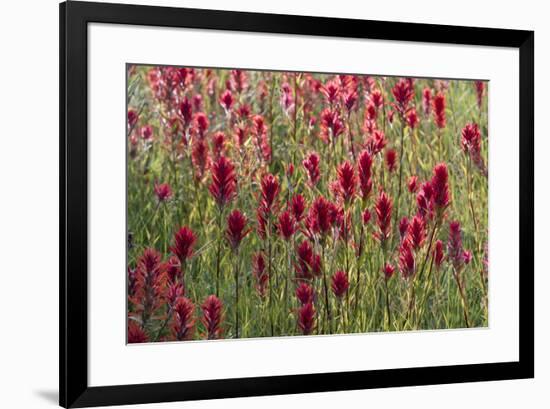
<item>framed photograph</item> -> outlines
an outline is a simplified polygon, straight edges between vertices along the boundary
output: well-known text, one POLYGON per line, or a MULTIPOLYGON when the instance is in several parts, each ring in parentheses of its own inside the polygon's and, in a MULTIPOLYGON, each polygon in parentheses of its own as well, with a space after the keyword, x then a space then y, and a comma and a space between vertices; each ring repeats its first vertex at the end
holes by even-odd
POLYGON ((526 31, 69 1, 60 5, 60 403, 64 408, 526 378, 534 377, 534 146, 534 32, 526 31))

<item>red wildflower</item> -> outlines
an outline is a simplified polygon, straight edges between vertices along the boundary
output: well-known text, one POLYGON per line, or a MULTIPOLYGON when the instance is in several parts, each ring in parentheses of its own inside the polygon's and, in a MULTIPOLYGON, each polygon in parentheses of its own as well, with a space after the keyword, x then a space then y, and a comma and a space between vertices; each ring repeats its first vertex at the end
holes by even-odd
POLYGON ((232 94, 230 90, 225 90, 220 97, 220 103, 224 110, 228 113, 230 112, 233 105, 234 101, 232 94))
POLYGON ((477 98, 477 103, 479 108, 481 108, 482 105, 485 88, 485 83, 482 81, 475 81, 476 94, 477 98))
POLYGON ((323 236, 328 233, 334 220, 335 215, 333 212, 332 204, 326 199, 322 196, 320 196, 315 199, 310 208, 308 216, 308 227, 315 233, 319 233, 323 236))
POLYGON ((192 116, 192 105, 188 98, 186 96, 179 105, 179 109, 178 114, 179 114, 183 124, 185 128, 187 128, 191 122, 192 116))
POLYGON ((225 134, 220 131, 215 133, 212 137, 213 149, 214 156, 216 159, 220 157, 224 152, 225 142, 225 134))
POLYGON ((425 87, 422 93, 422 99, 423 113, 425 117, 429 117, 431 113, 432 107, 432 92, 431 88, 427 87, 425 87))
POLYGON ((278 220, 278 229, 280 233, 284 240, 290 240, 294 234, 296 230, 296 225, 295 220, 289 211, 285 211, 280 214, 278 220))
POLYGON ((409 180, 408 181, 408 189, 410 193, 416 193, 418 190, 418 177, 416 176, 410 176, 409 180))
POLYGON ((248 88, 248 81, 247 74, 245 70, 233 69, 235 70, 231 70, 230 83, 231 81, 231 88, 240 94, 248 88))
POLYGON ((136 321, 132 319, 128 319, 128 326, 127 341, 129 344, 138 343, 145 343, 149 341, 147 334, 145 332, 139 325, 136 321))
POLYGON ((171 256, 168 260, 167 264, 166 265, 166 270, 169 280, 173 283, 177 281, 178 277, 182 276, 181 264, 178 257, 174 256, 171 256))
POLYGON ((320 176, 319 165, 320 160, 319 156, 316 152, 312 152, 301 162, 306 169, 308 173, 309 182, 310 186, 315 186, 319 180, 320 176))
POLYGON ((153 132, 153 130, 151 126, 150 125, 146 125, 142 127, 141 126, 140 133, 143 140, 148 141, 152 140, 153 132))
POLYGON ((220 156, 212 165, 211 169, 212 181, 209 190, 219 207, 223 207, 235 197, 236 193, 236 176, 234 171, 234 167, 230 160, 224 156, 220 156))
POLYGON ((250 116, 251 112, 251 108, 250 105, 246 104, 241 104, 237 110, 237 114, 242 121, 247 120, 250 116))
POLYGON ((392 89, 392 93, 394 97, 395 101, 394 108, 398 111, 400 115, 404 118, 407 111, 408 111, 410 102, 411 102, 414 96, 414 91, 410 81, 406 79, 402 78, 394 85, 392 89))
POLYGON ((417 126, 419 121, 417 113, 415 108, 412 108, 407 112, 406 117, 406 124, 412 129, 413 129, 417 126))
POLYGON ((256 283, 256 289, 260 297, 265 297, 268 283, 269 277, 266 271, 266 267, 265 260, 262 253, 258 253, 253 256, 252 260, 253 268, 253 275, 255 279, 256 283))
POLYGON ((199 138, 194 141, 192 149, 192 162, 194 167, 195 173, 195 178, 198 180, 202 180, 202 179, 210 161, 208 147, 204 139, 199 138))
POLYGON ((279 195, 280 187, 279 182, 277 177, 273 175, 268 173, 262 178, 261 185, 261 191, 262 205, 269 213, 275 203, 278 193, 279 195))
POLYGON ((431 184, 433 191, 433 200, 436 211, 437 210, 440 212, 444 211, 450 203, 450 198, 448 180, 448 171, 446 163, 440 163, 434 167, 433 171, 433 175, 431 180, 431 184))
POLYGON ((171 308, 174 307, 178 299, 184 296, 185 290, 183 284, 180 282, 171 282, 168 286, 166 297, 168 304, 171 308))
POLYGON ((479 152, 481 148, 481 136, 479 128, 476 123, 469 123, 462 129, 461 136, 462 136, 461 141, 462 148, 465 153, 472 153, 479 152))
POLYGON ((433 190, 432 186, 430 182, 426 182, 422 184, 422 185, 417 195, 416 201, 417 201, 418 212, 424 217, 427 215, 430 217, 432 212, 433 204, 432 200, 433 196, 433 190))
POLYGON ((156 195, 159 202, 163 202, 171 198, 172 194, 172 191, 170 185, 166 183, 158 184, 155 183, 154 189, 155 195, 156 195))
POLYGON ((297 279, 309 280, 313 277, 312 266, 314 253, 309 241, 305 240, 300 243, 296 250, 297 252, 297 261, 295 265, 297 279))
POLYGON ((202 108, 202 104, 203 100, 201 95, 199 94, 195 94, 192 99, 194 109, 196 110, 194 111, 200 111, 202 108))
POLYGON ((416 267, 414 254, 412 250, 412 246, 408 240, 403 240, 399 248, 399 268, 403 277, 403 278, 407 279, 413 276, 416 267))
POLYGON ((375 237, 382 243, 386 241, 390 237, 391 233, 391 217, 393 204, 392 200, 385 192, 381 191, 377 199, 375 206, 375 211, 377 218, 377 224, 380 232, 375 233, 375 237))
POLYGON ((197 112, 194 117, 195 128, 197 131, 200 138, 204 138, 209 126, 209 122, 207 116, 202 112, 197 112))
POLYGON ((234 129, 234 137, 237 148, 241 149, 245 144, 248 139, 248 128, 245 126, 241 126, 237 125, 234 129))
POLYGON ((408 227, 408 238, 411 244, 416 251, 421 247, 425 240, 426 236, 426 228, 424 220, 420 215, 415 215, 412 219, 408 227))
POLYGON ((269 139, 267 133, 267 127, 264 120, 263 116, 259 115, 255 115, 253 118, 254 127, 253 128, 253 132, 255 137, 256 145, 260 152, 265 162, 269 162, 271 159, 271 148, 269 139))
POLYGON ((243 238, 248 234, 249 230, 245 230, 247 222, 246 216, 236 209, 229 214, 227 221, 226 237, 232 250, 235 251, 237 250, 243 238))
POLYGON ((344 94, 343 99, 344 105, 348 113, 352 111, 357 101, 358 97, 357 93, 355 90, 351 90, 349 91, 348 91, 344 94))
POLYGON ((337 138, 344 130, 344 125, 339 115, 338 111, 327 108, 321 112, 321 139, 327 144, 330 140, 334 143, 337 138))
POLYGON ((179 341, 193 339, 195 320, 193 316, 195 307, 192 301, 184 297, 180 297, 177 301, 174 308, 174 320, 172 326, 172 333, 175 339, 179 341))
POLYGON ((395 267, 391 264, 390 263, 386 263, 384 266, 383 271, 385 279, 388 280, 392 277, 395 271, 395 267))
POLYGON ((293 196, 291 202, 291 210, 293 215, 297 222, 300 222, 303 216, 305 209, 306 205, 305 200, 301 194, 296 194, 298 195, 293 196))
POLYGON ((377 89, 372 91, 369 97, 370 101, 374 106, 377 110, 384 105, 384 98, 380 90, 377 89))
POLYGON ((447 247, 448 260, 452 263, 457 273, 461 270, 465 261, 464 254, 464 250, 462 246, 461 228, 459 221, 452 221, 449 225, 449 238, 448 242, 447 247))
POLYGON ((214 295, 209 295, 205 300, 203 304, 201 305, 203 316, 201 320, 206 330, 207 339, 216 339, 221 337, 222 332, 221 325, 223 317, 222 316, 222 311, 223 305, 221 301, 214 295))
POLYGON ((344 271, 338 271, 332 275, 331 282, 331 288, 336 297, 340 298, 344 296, 347 291, 349 287, 349 281, 347 275, 344 271))
POLYGON ((366 142, 366 147, 369 152, 373 155, 377 154, 383 150, 387 143, 384 132, 377 130, 375 130, 368 138, 366 142))
POLYGON ((174 238, 174 245, 170 247, 170 251, 177 256, 183 266, 184 262, 193 256, 193 248, 196 241, 196 237, 192 230, 184 225, 175 235, 174 238))
POLYGON ((463 252, 463 259, 465 264, 469 264, 472 258, 472 254, 471 251, 465 250, 463 252))
POLYGON ((131 301, 135 304, 136 312, 141 313, 141 322, 144 327, 148 321, 155 312, 162 304, 165 294, 166 274, 165 276, 164 266, 161 262, 161 255, 154 249, 147 248, 139 258, 137 264, 135 297, 131 301))
POLYGON ((362 214, 362 220, 364 225, 366 225, 370 222, 371 216, 371 214, 369 210, 367 209, 365 209, 362 214))
POLYGON ((138 120, 138 114, 135 110, 131 109, 129 111, 128 109, 127 116, 128 128, 130 129, 134 127, 138 120))
POLYGON ((388 149, 385 156, 386 164, 390 173, 394 171, 396 167, 397 153, 394 149, 388 149))
POLYGON ((403 216, 399 223, 399 228, 400 238, 402 241, 405 237, 409 226, 409 221, 407 217, 405 216, 403 216))
POLYGON ((340 88, 338 82, 334 80, 331 80, 321 87, 321 91, 329 105, 333 105, 337 100, 339 96, 340 92, 340 88))
POLYGON ((301 307, 298 311, 298 326, 304 335, 308 335, 312 333, 315 328, 315 318, 316 312, 312 302, 309 302, 301 307))
POLYGON ((437 240, 434 247, 433 254, 435 265, 438 270, 441 266, 444 259, 443 244, 441 240, 437 240))
POLYGON ((363 200, 366 200, 372 189, 371 168, 372 170, 372 157, 367 150, 364 150, 359 154, 358 165, 359 183, 363 200))
POLYGON ((342 200, 346 203, 352 202, 354 197, 357 181, 354 169, 350 162, 346 161, 340 165, 337 170, 338 179, 339 187, 339 192, 342 200))
POLYGON ((281 97, 280 101, 283 111, 288 115, 289 115, 293 112, 294 108, 294 104, 295 98, 294 98, 292 90, 290 86, 287 82, 286 82, 282 84, 281 89, 281 97))
POLYGON ((438 92, 433 99, 433 109, 435 120, 437 127, 441 129, 446 126, 446 116, 445 112, 446 106, 446 99, 444 93, 438 92))
POLYGON ((297 286, 296 291, 296 296, 302 306, 308 303, 312 303, 314 300, 314 294, 315 294, 314 290, 312 286, 304 282, 302 282, 297 286))

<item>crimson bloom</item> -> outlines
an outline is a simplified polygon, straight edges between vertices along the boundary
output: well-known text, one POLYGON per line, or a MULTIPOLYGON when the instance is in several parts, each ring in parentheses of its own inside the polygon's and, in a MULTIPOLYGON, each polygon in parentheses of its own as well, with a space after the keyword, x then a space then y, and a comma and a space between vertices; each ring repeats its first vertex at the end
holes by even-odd
POLYGON ((419 121, 418 116, 416 109, 412 108, 407 112, 406 117, 406 124, 412 129, 416 128, 416 125, 417 127, 419 121))
POLYGON ((166 183, 158 184, 155 183, 154 189, 155 195, 156 195, 159 202, 163 202, 171 198, 172 196, 172 190, 169 184, 166 183))
POLYGON ((401 240, 403 240, 406 236, 409 225, 409 219, 405 216, 403 216, 400 221, 399 224, 399 231, 401 240))
POLYGON ((403 277, 403 278, 407 279, 413 276, 415 272, 416 266, 415 258, 414 253, 412 249, 412 245, 410 244, 409 240, 403 240, 399 248, 399 268, 403 277))
POLYGON ((309 182, 310 186, 315 186, 317 183, 320 177, 319 163, 320 161, 319 155, 315 152, 311 152, 302 162, 303 165, 306 169, 308 174, 309 182))
POLYGON ((183 266, 184 262, 193 256, 193 248, 196 241, 196 237, 193 231, 189 227, 184 226, 175 234, 174 239, 174 245, 170 247, 170 251, 177 256, 183 266))
POLYGON ((461 130, 461 142, 462 148, 465 153, 476 152, 480 152, 481 140, 481 136, 479 128, 476 123, 469 123, 461 130))
POLYGON ((298 313, 298 326, 304 335, 308 335, 312 333, 315 328, 315 318, 316 312, 312 302, 310 302, 299 308, 298 313))
POLYGON ((418 177, 413 175, 414 176, 410 176, 407 186, 410 193, 416 193, 418 189, 418 177))
POLYGON ((288 210, 286 210, 280 214, 278 220, 278 229, 283 239, 287 241, 291 239, 294 234, 296 230, 296 224, 295 220, 288 210))
POLYGON ((366 150, 364 150, 359 154, 358 165, 359 182, 361 193, 363 200, 366 200, 372 189, 372 182, 371 175, 372 163, 373 163, 371 154, 366 150))
POLYGON ((349 281, 346 273, 340 270, 333 274, 331 278, 331 288, 336 297, 340 298, 345 295, 349 287, 349 281))
POLYGON ((247 220, 246 216, 236 209, 229 214, 227 221, 226 237, 232 250, 236 251, 244 237, 248 234, 249 230, 246 230, 247 220))
POLYGON ((433 190, 433 200, 436 211, 443 212, 447 208, 450 203, 450 197, 448 181, 448 171, 446 163, 440 163, 434 167, 431 181, 431 185, 433 190))
POLYGON ((460 223, 457 221, 451 221, 449 225, 449 238, 447 246, 447 251, 448 259, 455 269, 457 273, 461 270, 466 260, 469 262, 471 258, 471 254, 466 254, 465 258, 465 252, 462 245, 462 236, 460 223))
POLYGON ((145 343, 149 341, 148 337, 146 333, 140 325, 134 320, 128 318, 128 326, 127 341, 129 344, 138 343, 145 343))
POLYGON ((411 102, 414 96, 414 91, 410 81, 407 79, 401 78, 394 86, 392 89, 392 93, 394 97, 395 101, 394 107, 398 111, 400 115, 404 118, 407 111, 408 111, 410 102, 411 102))
POLYGON ((272 208, 279 193, 280 189, 279 181, 277 177, 269 173, 264 175, 261 181, 261 205, 268 213, 271 212, 272 208))
POLYGON ((367 209, 365 209, 362 213, 362 220, 364 225, 366 225, 370 222, 371 218, 371 214, 369 210, 367 209))
POLYGON ((446 100, 445 96, 442 92, 438 92, 433 99, 433 110, 436 126, 441 129, 446 126, 446 116, 445 112, 446 106, 446 100))
POLYGON ((385 243, 391 234, 391 216, 393 205, 393 201, 385 192, 381 191, 377 199, 375 206, 375 211, 377 218, 377 224, 380 231, 375 233, 375 237, 382 243, 385 243))
POLYGON ((350 203, 354 198, 357 181, 354 169, 350 162, 346 161, 340 165, 337 170, 339 189, 339 193, 342 199, 346 203, 350 203))
POLYGON ((395 170, 396 166, 397 156, 397 152, 393 149, 388 149, 385 156, 386 164, 390 173, 391 173, 395 170))
POLYGON ((206 330, 206 335, 207 339, 217 339, 221 337, 222 333, 221 325, 223 318, 223 311, 222 313, 223 306, 222 302, 214 295, 209 295, 205 300, 201 306, 202 311, 203 315, 201 320, 206 330))
POLYGON ((314 254, 313 249, 308 241, 304 239, 299 245, 296 250, 297 254, 297 260, 295 264, 296 274, 297 279, 302 280, 309 280, 313 278, 313 274, 314 254))
POLYGON ((392 277, 395 271, 395 267, 391 264, 390 263, 386 263, 384 266, 383 271, 385 279, 388 280, 392 277))
POLYGON ((234 101, 232 94, 230 90, 225 90, 220 97, 220 103, 224 110, 228 113, 230 112, 233 105, 234 101))
POLYGON ((185 297, 181 297, 176 302, 174 309, 174 320, 172 326, 172 334, 176 340, 180 341, 184 340, 188 340, 193 338, 195 324, 194 313, 195 307, 192 301, 185 297))
POLYGON ((310 208, 308 216, 308 226, 313 233, 318 233, 323 236, 328 233, 335 219, 335 213, 331 203, 321 195, 315 199, 310 208))
POLYGON ((337 110, 326 108, 321 113, 321 138, 326 144, 332 140, 333 144, 338 137, 343 132, 345 128, 343 123, 337 110))
POLYGON ((179 107, 178 114, 179 114, 184 126, 184 128, 187 128, 191 122, 192 118, 192 104, 186 96, 179 105, 179 107))
POLYGON ((482 105, 485 88, 485 83, 482 81, 475 81, 476 94, 477 98, 477 103, 479 108, 481 108, 482 105))
POLYGON ((305 209, 306 205, 305 200, 301 194, 294 195, 291 201, 291 207, 292 213, 297 222, 300 222, 303 216, 305 209))
POLYGON ((441 269, 440 268, 443 262, 444 258, 443 244, 441 240, 436 240, 433 252, 434 262, 437 269, 441 269))
POLYGON ((297 287, 295 292, 297 298, 302 306, 308 303, 313 303, 314 299, 315 292, 312 286, 307 283, 303 282, 301 282, 297 287))
POLYGON ((264 257, 261 252, 254 255, 252 259, 253 273, 254 278, 256 283, 255 287, 260 297, 264 298, 266 295, 267 287, 269 279, 269 276, 266 270, 266 265, 264 257))
POLYGON ((417 250, 421 247, 425 240, 426 236, 426 228, 424 219, 419 215, 415 215, 411 221, 408 226, 407 234, 411 244, 414 249, 417 250))
POLYGON ((428 117, 431 113, 432 107, 432 92, 431 88, 427 87, 425 87, 422 93, 422 104, 424 117, 428 117))
POLYGON ((222 208, 234 198, 236 194, 236 176, 232 162, 224 156, 222 155, 211 165, 211 171, 212 181, 209 190, 219 207, 222 208))

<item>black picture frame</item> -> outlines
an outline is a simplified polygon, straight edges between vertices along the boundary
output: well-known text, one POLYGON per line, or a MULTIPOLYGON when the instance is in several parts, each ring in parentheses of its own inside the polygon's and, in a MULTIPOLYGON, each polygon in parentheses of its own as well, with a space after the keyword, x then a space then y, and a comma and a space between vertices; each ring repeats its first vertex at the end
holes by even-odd
POLYGON ((60 4, 60 298, 60 369, 59 373, 60 405, 64 407, 82 407, 298 393, 528 378, 534 377, 534 32, 530 31, 330 18, 265 14, 71 1, 60 4), (88 245, 87 96, 87 25, 92 22, 131 25, 192 28, 339 37, 490 46, 516 48, 519 52, 519 77, 520 91, 519 118, 520 201, 519 280, 520 320, 519 361, 431 367, 401 368, 380 370, 216 380, 88 387, 88 351, 87 288, 88 245))

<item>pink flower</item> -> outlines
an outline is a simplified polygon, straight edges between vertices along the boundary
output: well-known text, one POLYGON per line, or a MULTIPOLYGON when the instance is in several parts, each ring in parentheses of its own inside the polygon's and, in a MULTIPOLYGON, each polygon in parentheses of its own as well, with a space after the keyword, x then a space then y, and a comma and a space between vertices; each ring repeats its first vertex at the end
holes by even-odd
POLYGON ((178 114, 179 114, 185 128, 187 128, 191 122, 192 116, 192 105, 188 98, 186 96, 179 105, 179 109, 178 114))
POLYGON ((220 156, 212 165, 211 169, 212 181, 209 190, 219 207, 223 207, 235 197, 236 193, 236 177, 233 164, 224 156, 220 156))
POLYGON ((448 171, 446 163, 440 163, 435 166, 433 170, 433 175, 431 180, 431 184, 433 191, 433 200, 436 211, 442 212, 449 206, 450 202, 450 198, 448 180, 448 171))
POLYGON ((193 338, 195 322, 194 313, 195 307, 192 301, 185 297, 181 297, 176 302, 174 309, 174 320, 172 326, 172 333, 175 339, 179 341, 192 339, 193 338))
POLYGON ((362 220, 364 225, 366 225, 370 222, 371 216, 370 210, 366 209, 362 212, 362 220))
POLYGON ((485 83, 482 81, 475 81, 476 94, 477 98, 477 103, 479 108, 481 108, 483 102, 483 98, 485 89, 485 83))
POLYGON ((407 112, 406 117, 406 122, 408 126, 412 129, 413 129, 418 125, 419 119, 417 114, 416 109, 412 108, 407 112))
POLYGON ((412 100, 414 96, 414 91, 411 85, 411 81, 407 79, 401 78, 395 85, 392 89, 392 93, 394 97, 395 101, 394 107, 399 113, 403 118, 408 110, 409 109, 409 105, 412 100))
POLYGON ((446 116, 445 112, 446 106, 446 102, 445 95, 439 91, 433 99, 433 109, 435 120, 437 127, 441 129, 446 126, 446 116))
POLYGON ((281 235, 283 239, 287 241, 291 239, 294 234, 296 230, 296 225, 295 220, 288 210, 286 210, 280 214, 278 220, 278 228, 281 235))
POLYGON ((403 278, 407 279, 413 276, 415 272, 416 266, 414 254, 412 250, 412 246, 408 240, 403 240, 399 248, 399 268, 403 277, 403 278))
POLYGON ((441 240, 437 240, 433 251, 434 261, 436 268, 436 269, 440 269, 444 259, 443 244, 441 240))
POLYGON ((220 103, 224 110, 228 113, 230 112, 234 102, 234 100, 230 90, 225 90, 220 97, 220 103))
POLYGON ((296 296, 302 306, 306 304, 311 303, 314 301, 314 297, 315 293, 313 287, 305 282, 302 282, 297 286, 296 291, 296 296))
POLYGON ((266 271, 266 266, 264 257, 261 252, 254 255, 252 260, 253 270, 253 275, 255 279, 256 284, 255 286, 259 296, 263 298, 266 294, 269 277, 266 271))
POLYGON ((409 180, 408 181, 408 189, 410 193, 416 193, 418 189, 418 177, 416 176, 410 176, 409 180))
POLYGON ((431 113, 432 107, 432 92, 431 88, 427 87, 425 87, 422 93, 422 99, 423 113, 425 117, 429 117, 431 113))
POLYGON ((226 237, 229 243, 232 250, 236 251, 244 237, 248 234, 249 230, 246 230, 247 220, 246 216, 236 209, 230 213, 227 220, 227 224, 226 237))
POLYGON ((308 335, 312 333, 315 328, 315 318, 316 312, 312 302, 310 302, 299 308, 298 313, 298 326, 304 335, 308 335))
POLYGON ((159 202, 163 202, 171 198, 172 196, 172 191, 170 185, 166 183, 158 184, 155 183, 154 189, 155 195, 156 195, 159 202))
POLYGON ((153 130, 151 126, 150 125, 146 125, 142 127, 141 126, 140 132, 142 139, 146 141, 151 141, 152 139, 153 134, 153 130))
POLYGON ((280 189, 278 178, 270 173, 264 175, 261 181, 261 204, 264 209, 269 213, 270 213, 273 206, 279 193, 280 189))
POLYGON ((131 109, 127 111, 127 117, 128 127, 129 129, 134 127, 137 122, 139 118, 138 114, 135 110, 131 109))
POLYGON ((293 197, 291 201, 291 207, 292 213, 297 222, 301 222, 305 209, 306 205, 305 200, 302 195, 298 194, 294 196, 293 197))
POLYGON ((223 319, 222 314, 223 303, 214 295, 209 295, 205 300, 203 304, 201 305, 203 316, 201 320, 206 330, 206 335, 207 339, 215 339, 220 338, 222 333, 221 324, 223 319))
POLYGON ((420 215, 415 215, 409 224, 407 232, 410 242, 414 249, 417 250, 421 247, 425 240, 426 236, 426 228, 424 220, 420 215))
POLYGON ((300 243, 296 250, 297 252, 297 262, 295 263, 296 275, 297 279, 302 280, 309 280, 313 278, 312 266, 314 257, 313 249, 312 248, 308 241, 305 240, 300 243))
POLYGON ((363 200, 366 200, 372 189, 371 168, 372 170, 372 157, 367 150, 364 150, 359 154, 358 165, 359 182, 361 193, 363 200))
POLYGON ((132 319, 128 319, 128 326, 127 341, 129 344, 138 343, 145 343, 149 341, 148 336, 138 323, 132 319))
POLYGON ((308 216, 308 226, 314 233, 318 233, 323 236, 328 233, 334 221, 335 215, 334 210, 331 203, 321 195, 315 199, 310 208, 308 216))
POLYGON ((321 138, 326 144, 332 140, 333 144, 338 137, 344 130, 344 125, 339 115, 338 111, 327 108, 321 112, 321 138))
POLYGON ((355 194, 355 190, 357 182, 355 172, 353 166, 347 161, 346 161, 338 167, 337 172, 339 188, 339 193, 342 200, 346 203, 350 203, 353 199, 355 194))
POLYGON ((344 271, 338 271, 332 275, 331 282, 331 288, 336 297, 340 298, 345 295, 349 287, 349 281, 347 275, 344 271))
POLYGON ((386 263, 384 266, 383 271, 385 279, 388 280, 392 277, 395 271, 395 267, 391 264, 390 263, 386 263))
POLYGON ((397 156, 397 152, 393 149, 388 149, 385 156, 386 164, 390 173, 391 173, 395 170, 396 166, 397 156))
POLYGON ((321 91, 325 98, 327 103, 332 106, 336 101, 338 98, 340 93, 340 89, 339 85, 336 81, 332 80, 328 81, 325 85, 321 87, 321 91))
POLYGON ((196 237, 192 230, 184 225, 175 235, 174 240, 174 245, 170 247, 170 251, 177 256, 183 266, 184 262, 193 256, 193 248, 196 241, 196 237))
POLYGON ((311 152, 302 163, 306 169, 308 174, 309 182, 310 186, 315 186, 319 180, 320 176, 319 165, 320 160, 319 155, 315 152, 311 152))
POLYGON ((406 236, 409 225, 409 221, 407 217, 405 216, 403 216, 399 223, 399 231, 401 240, 403 240, 406 236))
POLYGON ((392 199, 383 191, 379 193, 375 206, 375 211, 377 218, 377 224, 380 232, 375 233, 375 237, 382 243, 383 243, 390 237, 391 233, 391 217, 393 205, 392 199))

